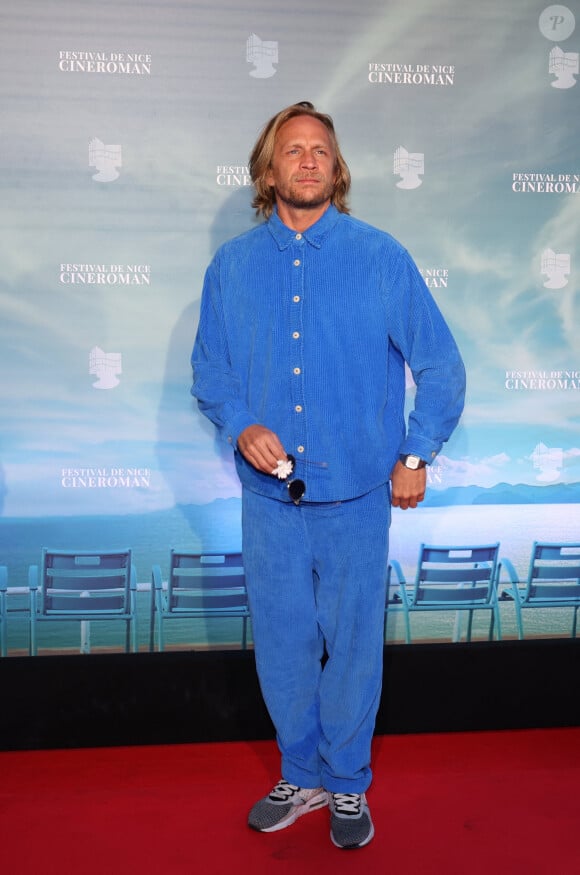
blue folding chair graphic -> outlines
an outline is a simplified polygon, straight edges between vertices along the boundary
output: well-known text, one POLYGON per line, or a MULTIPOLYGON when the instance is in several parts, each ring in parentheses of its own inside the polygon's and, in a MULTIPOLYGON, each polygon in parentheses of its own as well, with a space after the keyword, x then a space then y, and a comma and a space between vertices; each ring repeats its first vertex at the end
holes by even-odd
POLYGON ((524 581, 520 580, 511 561, 505 558, 501 558, 500 567, 506 570, 509 580, 509 585, 502 593, 502 599, 514 600, 518 636, 520 640, 524 638, 523 611, 529 609, 572 608, 571 637, 576 637, 578 610, 580 606, 580 543, 554 542, 546 542, 534 541, 532 548, 527 577, 524 581))
POLYGON ((40 624, 75 620, 80 623, 98 621, 119 621, 125 624, 125 651, 137 651, 136 610, 136 572, 131 560, 131 550, 103 551, 74 551, 44 549, 40 571, 36 566, 31 566, 29 575, 30 587, 30 651, 32 656, 37 654, 37 631, 40 624))
POLYGON ((150 650, 154 649, 156 630, 159 651, 164 649, 164 622, 177 619, 186 619, 239 617, 242 621, 241 649, 247 648, 247 624, 250 616, 241 554, 197 553, 188 553, 171 550, 169 576, 164 586, 160 567, 156 564, 152 570, 150 629, 150 650))
POLYGON ((404 615, 406 643, 411 643, 411 614, 415 612, 438 612, 443 611, 468 612, 466 639, 471 641, 473 616, 476 611, 487 611, 490 616, 488 639, 492 639, 495 626, 497 638, 501 639, 501 631, 497 592, 499 542, 485 545, 441 546, 421 545, 414 583, 410 584, 406 580, 400 564, 397 560, 391 560, 388 565, 387 584, 390 595, 386 607, 387 614, 392 610, 402 611, 404 615), (391 593, 393 584, 398 585, 398 593, 391 593))

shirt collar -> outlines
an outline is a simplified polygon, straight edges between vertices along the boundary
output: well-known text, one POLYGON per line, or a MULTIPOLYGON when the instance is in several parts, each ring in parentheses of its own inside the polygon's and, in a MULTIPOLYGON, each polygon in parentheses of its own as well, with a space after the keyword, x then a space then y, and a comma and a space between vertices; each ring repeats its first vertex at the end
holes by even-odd
MULTIPOLYGON (((300 234, 309 243, 317 248, 321 247, 325 238, 334 227, 341 215, 332 203, 316 223, 300 234)), ((267 224, 268 229, 272 235, 279 249, 284 250, 295 240, 297 232, 291 229, 282 222, 278 215, 277 206, 274 210, 267 224)))

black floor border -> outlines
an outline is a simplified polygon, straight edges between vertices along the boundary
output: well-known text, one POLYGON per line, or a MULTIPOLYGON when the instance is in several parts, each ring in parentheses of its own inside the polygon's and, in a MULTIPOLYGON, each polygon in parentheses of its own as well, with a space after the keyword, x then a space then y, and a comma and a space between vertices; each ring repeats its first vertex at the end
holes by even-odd
MULTIPOLYGON (((0 688, 3 697, 0 718, 0 750, 15 750, 272 739, 275 735, 258 687, 253 651, 184 652, 69 656, 10 657, 0 660, 0 688)), ((388 734, 540 728, 580 725, 580 645, 577 640, 557 640, 428 645, 394 645, 385 647, 383 692, 376 727, 377 734, 388 734)))

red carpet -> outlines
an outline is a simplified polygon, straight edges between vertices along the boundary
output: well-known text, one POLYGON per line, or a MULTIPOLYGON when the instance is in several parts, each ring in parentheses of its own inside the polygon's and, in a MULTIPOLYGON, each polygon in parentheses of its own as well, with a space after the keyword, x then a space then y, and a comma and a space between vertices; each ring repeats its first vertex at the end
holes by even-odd
POLYGON ((57 875, 133 875, 223 875, 230 872, 251 873, 373 873, 453 875, 549 875, 580 870, 580 728, 534 731, 377 737, 374 743, 375 780, 368 796, 377 832, 372 844, 358 851, 339 851, 330 842, 326 808, 306 816, 286 830, 268 835, 255 833, 245 826, 246 809, 278 779, 278 754, 272 742, 0 753, 0 871, 9 875, 57 875))

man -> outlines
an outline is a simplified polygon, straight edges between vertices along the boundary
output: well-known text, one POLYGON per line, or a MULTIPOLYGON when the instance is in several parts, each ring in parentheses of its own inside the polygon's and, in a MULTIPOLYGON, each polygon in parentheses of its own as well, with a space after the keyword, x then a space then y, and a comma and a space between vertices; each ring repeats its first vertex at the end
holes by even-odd
POLYGON ((282 778, 270 794, 257 802, 249 813, 249 826, 265 832, 286 828, 305 812, 330 804, 332 840, 340 848, 363 847, 373 838, 374 829, 365 793, 371 782, 370 748, 381 691, 385 591, 390 505, 413 509, 425 496, 426 470, 457 423, 463 407, 464 369, 458 350, 411 257, 390 235, 350 217, 346 201, 351 177, 339 149, 332 120, 305 102, 284 109, 266 124, 250 157, 250 172, 257 193, 253 204, 267 221, 220 247, 206 273, 198 332, 192 358, 194 381, 192 390, 201 409, 232 444, 242 487, 242 543, 259 679, 281 751, 282 778), (409 362, 417 387, 415 408, 404 424, 405 361, 409 362))

